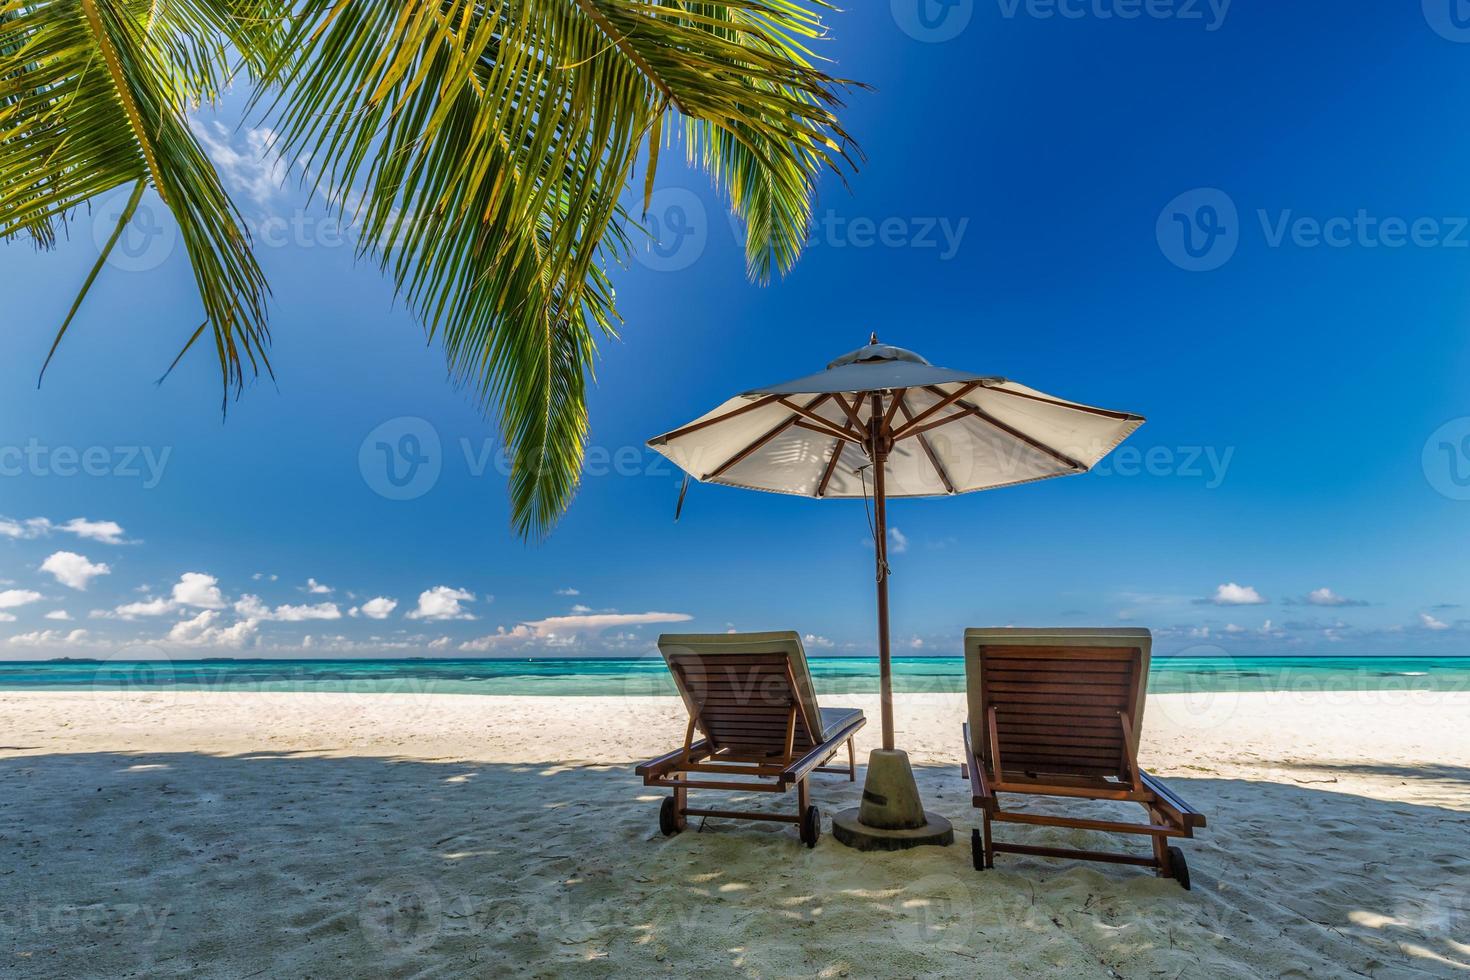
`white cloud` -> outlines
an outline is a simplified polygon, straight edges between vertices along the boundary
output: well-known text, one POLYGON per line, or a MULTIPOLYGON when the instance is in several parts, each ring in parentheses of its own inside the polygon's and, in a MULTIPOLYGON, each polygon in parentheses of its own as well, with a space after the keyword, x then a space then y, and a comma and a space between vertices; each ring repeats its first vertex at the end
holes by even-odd
POLYGON ((277 621, 288 622, 298 622, 312 620, 332 620, 341 619, 342 613, 335 603, 326 602, 312 605, 282 605, 276 607, 270 618, 277 621))
POLYGON ((394 610, 398 604, 397 600, 387 597, 379 596, 362 603, 360 608, 362 615, 376 620, 386 619, 394 610))
POLYGON ((1419 613, 1420 623, 1424 628, 1435 631, 1441 631, 1450 629, 1449 625, 1426 613, 1419 613))
POLYGON ((921 638, 916 636, 911 639, 909 644, 910 648, 915 650, 920 649, 924 646, 924 640, 921 638))
POLYGON ((46 613, 44 618, 48 620, 61 621, 67 621, 71 620, 70 614, 65 609, 58 609, 46 613))
POLYGON ((1215 593, 1208 601, 1216 605, 1246 605, 1265 604, 1268 600, 1260 595, 1254 587, 1237 585, 1234 581, 1218 586, 1215 593))
MULTIPOLYGON (((681 613, 648 612, 632 614, 604 613, 553 617, 522 623, 510 629, 500 626, 495 633, 467 641, 459 646, 461 650, 481 652, 534 643, 541 646, 562 647, 575 646, 586 638, 615 627, 626 627, 657 623, 672 623, 689 621, 694 617, 681 613)), ((635 634, 624 633, 610 638, 620 644, 639 644, 643 642, 635 634)), ((823 638, 815 637, 813 645, 820 646, 823 638)))
POLYGON ((31 590, 15 589, 0 591, 0 609, 14 608, 32 603, 43 598, 42 594, 31 590))
POLYGON ((241 127, 236 134, 243 139, 244 147, 235 146, 235 134, 217 121, 203 121, 190 117, 190 127, 230 189, 250 199, 263 210, 268 208, 287 177, 287 167, 275 148, 276 135, 271 129, 264 127, 241 127))
POLYGON ((473 652, 487 652, 501 647, 518 645, 536 639, 536 634, 529 626, 519 625, 511 630, 506 630, 503 626, 498 628, 496 633, 480 637, 460 644, 460 649, 473 652))
POLYGON ((60 583, 76 590, 85 590, 92 578, 111 573, 110 567, 104 563, 93 563, 82 555, 66 551, 58 551, 47 557, 40 567, 42 571, 50 574, 60 583))
POLYGON ((252 579, 256 581, 267 580, 273 582, 278 580, 279 576, 276 574, 270 574, 261 572, 257 572, 252 574, 252 579))
POLYGON ((217 611, 207 609, 190 619, 182 620, 172 627, 166 639, 171 642, 193 646, 217 646, 235 648, 243 647, 256 633, 257 622, 252 619, 243 619, 228 627, 217 626, 220 615, 217 611))
POLYGON ((163 615, 175 609, 175 604, 171 600, 160 598, 149 598, 151 599, 120 605, 113 610, 114 614, 124 619, 133 619, 139 617, 147 617, 163 615))
POLYGON ((47 517, 19 520, 0 518, 0 537, 9 537, 15 539, 33 539, 43 537, 57 531, 74 535, 79 538, 115 545, 127 543, 124 537, 124 529, 114 521, 92 521, 85 518, 73 518, 61 524, 53 524, 47 517))
POLYGON ((309 578, 303 590, 311 594, 316 594, 323 595, 332 593, 334 589, 319 582, 314 578, 309 578))
POLYGON ((475 601, 474 593, 441 585, 420 593, 417 608, 407 613, 407 618, 433 620, 473 620, 475 616, 461 607, 461 603, 475 601))
POLYGON ((49 520, 42 518, 34 518, 22 521, 0 517, 0 537, 6 537, 14 539, 33 538, 42 536, 50 530, 51 525, 49 520))
POLYGON ((804 645, 811 648, 828 649, 834 646, 833 641, 824 636, 808 633, 803 638, 804 645))
POLYGON ((76 644, 85 640, 88 634, 86 629, 75 629, 65 633, 55 630, 35 631, 14 636, 9 639, 9 643, 17 645, 30 646, 44 646, 66 644, 76 644))
POLYGON ((580 590, 572 587, 567 587, 555 590, 555 594, 559 596, 570 597, 580 596, 580 590))
POLYGON ((889 546, 889 551, 896 554, 900 554, 904 553, 908 550, 909 542, 907 537, 896 527, 890 527, 888 531, 890 541, 889 546))
POLYGON ((0 622, 15 622, 17 618, 15 615, 7 612, 0 611, 0 622))
POLYGON ((571 607, 571 613, 576 614, 587 614, 593 611, 591 607, 583 604, 576 604, 571 607))
POLYGON ((544 638, 575 633, 595 633, 610 628, 648 624, 685 622, 691 620, 692 616, 681 613, 648 612, 628 614, 607 613, 561 616, 529 621, 524 624, 536 632, 537 636, 544 638))
POLYGON ((218 579, 214 576, 197 572, 187 572, 181 575, 180 580, 172 589, 172 600, 176 605, 207 609, 223 609, 227 604, 218 586, 218 579))
POLYGON ((1347 598, 1339 595, 1329 588, 1325 587, 1311 591, 1305 598, 1305 603, 1312 605, 1329 607, 1362 606, 1369 604, 1364 601, 1347 598))
POLYGON ((80 538, 91 540, 106 544, 116 545, 125 543, 124 529, 114 521, 93 521, 83 518, 74 518, 59 526, 57 530, 73 534, 80 538))
POLYGON ((311 605, 279 605, 273 609, 268 606, 257 596, 245 594, 234 605, 235 612, 244 620, 256 621, 301 622, 315 620, 336 620, 343 616, 336 603, 327 602, 311 605))

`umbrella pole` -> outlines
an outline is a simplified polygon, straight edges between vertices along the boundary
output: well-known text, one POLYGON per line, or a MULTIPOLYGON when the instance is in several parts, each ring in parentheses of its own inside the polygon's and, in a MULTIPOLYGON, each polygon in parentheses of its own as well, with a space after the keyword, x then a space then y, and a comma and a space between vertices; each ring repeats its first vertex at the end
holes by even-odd
POLYGON ((880 661, 880 699, 883 748, 887 750, 895 749, 892 703, 891 661, 890 641, 886 520, 886 497, 885 474, 887 454, 881 431, 881 396, 874 394, 873 399, 874 407, 871 438, 874 469, 874 507, 879 657, 880 661))
POLYGON ((895 747, 893 720, 889 623, 886 506, 886 460, 894 442, 882 406, 882 392, 872 392, 867 448, 874 470, 874 517, 880 670, 880 694, 883 748, 871 751, 860 805, 832 815, 833 835, 843 844, 864 850, 892 850, 925 845, 947 846, 953 842, 953 827, 947 819, 925 811, 908 755, 895 747))

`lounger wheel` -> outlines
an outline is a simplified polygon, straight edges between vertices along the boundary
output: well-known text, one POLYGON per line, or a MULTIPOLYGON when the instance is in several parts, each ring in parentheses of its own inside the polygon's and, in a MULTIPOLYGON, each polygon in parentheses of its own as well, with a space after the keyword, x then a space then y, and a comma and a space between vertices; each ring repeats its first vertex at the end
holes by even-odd
POLYGON ((1190 874, 1184 852, 1178 846, 1169 846, 1167 850, 1171 875, 1184 890, 1191 890, 1191 883, 1190 874))
POLYGON ((665 836, 672 836, 680 832, 683 828, 677 808, 676 802, 673 797, 666 797, 660 805, 659 820, 660 829, 665 836))
POLYGON ((986 867, 985 849, 981 831, 977 828, 973 828, 971 840, 972 852, 972 865, 976 871, 983 871, 986 867))
POLYGON ((821 835, 821 814, 819 808, 814 805, 809 805, 802 815, 800 826, 800 840, 809 848, 814 848, 821 835))

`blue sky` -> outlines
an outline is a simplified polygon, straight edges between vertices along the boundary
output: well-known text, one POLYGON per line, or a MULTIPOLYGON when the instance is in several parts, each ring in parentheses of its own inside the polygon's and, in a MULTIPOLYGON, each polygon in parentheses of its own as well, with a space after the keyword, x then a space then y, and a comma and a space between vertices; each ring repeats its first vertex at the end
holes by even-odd
POLYGON ((816 371, 875 332, 942 365, 1003 375, 1059 396, 1148 416, 1126 449, 1086 476, 892 508, 894 637, 899 652, 956 654, 966 625, 1144 625, 1156 630, 1160 651, 1214 654, 1470 653, 1470 577, 1462 543, 1470 526, 1470 178, 1470 147, 1460 122, 1470 89, 1470 34, 1446 2, 1420 5, 1094 0, 877 0, 831 18, 837 72, 875 86, 852 94, 844 120, 868 156, 850 187, 824 180, 811 249, 795 273, 764 290, 746 282, 738 241, 704 179, 665 160, 653 211, 664 241, 617 275, 624 339, 603 347, 592 405, 591 473, 551 540, 529 547, 511 535, 493 424, 445 382, 442 357, 325 214, 280 180, 237 100, 198 120, 242 210, 251 218, 272 288, 276 384, 256 383, 221 422, 215 368, 201 347, 159 388, 154 381, 199 320, 188 267, 159 208, 97 285, 39 391, 34 382, 54 330, 110 225, 83 211, 56 252, 0 244, 7 314, 0 367, 0 657, 398 655, 525 656, 647 653, 659 629, 800 629, 815 653, 872 654, 872 567, 861 506, 696 486, 675 525, 676 474, 642 444, 743 389, 816 371), (440 446, 409 500, 387 483, 374 446, 410 434, 440 446))

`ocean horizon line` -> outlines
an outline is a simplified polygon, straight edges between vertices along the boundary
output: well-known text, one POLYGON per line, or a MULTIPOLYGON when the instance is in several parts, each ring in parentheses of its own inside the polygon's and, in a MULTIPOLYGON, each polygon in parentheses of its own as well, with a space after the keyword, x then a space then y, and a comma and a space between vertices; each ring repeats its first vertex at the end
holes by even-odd
MULTIPOLYGON (((94 664, 136 663, 184 664, 234 663, 444 663, 616 663, 660 662, 662 658, 654 653, 640 656, 546 656, 524 657, 495 656, 457 657, 393 657, 359 656, 302 657, 298 656, 268 657, 214 657, 191 658, 156 657, 63 657, 24 659, 0 659, 0 665, 31 665, 51 663, 94 664)), ((1151 659, 1155 663, 1162 661, 1270 661, 1289 660, 1313 661, 1352 660, 1415 660, 1430 661, 1470 659, 1470 652, 1423 654, 1399 653, 1338 653, 1294 654, 1256 653, 1197 655, 1175 654, 1154 654, 1151 659)), ((895 655, 890 659, 895 662, 911 662, 964 660, 964 653, 948 654, 895 655)), ((878 661, 878 654, 808 654, 806 659, 821 661, 878 661)))

